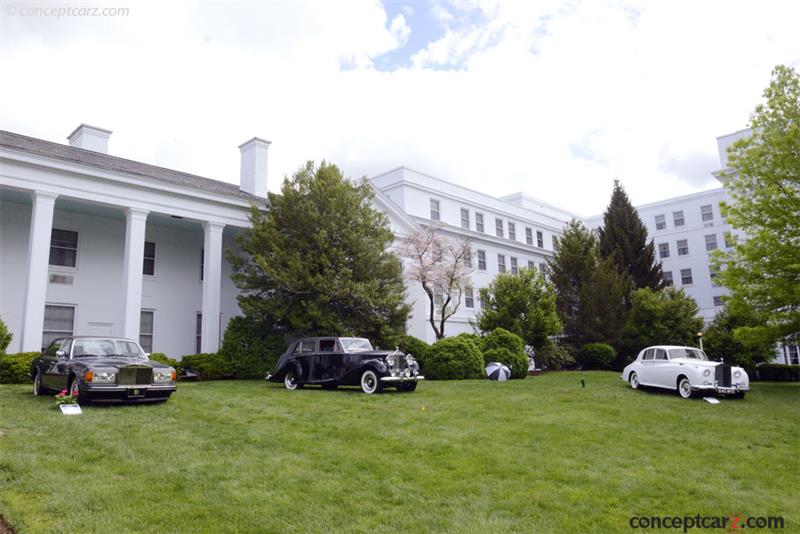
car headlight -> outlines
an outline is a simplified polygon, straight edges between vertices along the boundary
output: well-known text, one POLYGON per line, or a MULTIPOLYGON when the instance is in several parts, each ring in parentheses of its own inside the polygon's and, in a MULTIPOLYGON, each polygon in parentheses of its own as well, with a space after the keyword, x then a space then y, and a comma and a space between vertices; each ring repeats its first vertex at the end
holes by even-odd
POLYGON ((397 362, 396 357, 394 354, 389 354, 386 358, 386 362, 388 366, 393 367, 395 366, 396 362, 397 362))
POLYGON ((709 376, 711 374, 711 370, 709 369, 705 369, 703 372, 703 376, 709 376))
POLYGON ((91 378, 89 381, 93 383, 114 383, 116 379, 116 372, 109 370, 93 370, 91 378))
POLYGON ((153 378, 154 382, 170 382, 176 380, 176 371, 172 367, 168 368, 160 368, 154 369, 153 378))
POLYGON ((733 373, 734 378, 740 378, 741 376, 741 371, 737 370, 733 373))

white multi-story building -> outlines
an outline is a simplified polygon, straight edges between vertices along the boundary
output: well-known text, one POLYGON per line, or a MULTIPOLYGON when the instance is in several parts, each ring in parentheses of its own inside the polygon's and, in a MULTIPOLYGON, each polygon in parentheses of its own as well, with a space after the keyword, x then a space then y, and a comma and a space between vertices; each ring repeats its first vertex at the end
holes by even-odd
MULTIPOLYGON (((480 310, 478 290, 487 286, 498 273, 509 272, 513 273, 523 268, 543 270, 548 259, 552 257, 554 245, 564 226, 575 215, 520 193, 505 197, 498 198, 402 167, 372 178, 370 182, 376 190, 375 206, 386 213, 396 234, 411 233, 421 225, 436 225, 444 236, 455 240, 468 239, 473 253, 472 285, 466 289, 457 313, 446 323, 445 335, 474 331, 470 323, 480 310)), ((408 287, 408 299, 413 307, 407 330, 409 334, 430 342, 435 340, 435 334, 429 323, 429 299, 418 284, 412 282, 408 287)))
POLYGON ((14 335, 8 351, 35 351, 56 337, 73 334, 110 335, 139 339, 146 350, 153 349, 173 355, 216 351, 228 319, 240 313, 224 250, 235 245, 233 238, 238 229, 248 226, 250 204, 265 205, 268 142, 255 138, 241 145, 241 185, 235 185, 107 155, 110 131, 81 124, 69 137, 69 146, 8 132, 0 132, 0 315, 14 335))

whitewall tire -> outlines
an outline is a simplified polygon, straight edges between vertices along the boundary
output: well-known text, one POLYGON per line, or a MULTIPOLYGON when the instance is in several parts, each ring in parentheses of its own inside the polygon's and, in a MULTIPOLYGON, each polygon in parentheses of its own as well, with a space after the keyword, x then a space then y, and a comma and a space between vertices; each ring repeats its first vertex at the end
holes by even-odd
POLYGON ((34 378, 33 387, 33 394, 38 396, 39 395, 44 395, 46 392, 45 388, 42 387, 41 382, 41 373, 37 371, 34 378))
POLYGON ((297 390, 300 386, 297 377, 294 371, 289 371, 285 374, 284 383, 286 390, 297 390))
POLYGON ((79 381, 78 377, 73 377, 72 381, 70 383, 69 391, 69 395, 71 395, 75 397, 79 397, 79 381))
POLYGON ((367 394, 372 394, 380 392, 382 388, 382 384, 374 371, 368 369, 362 374, 360 383, 363 392, 367 394))
POLYGON ((685 399, 691 398, 693 393, 692 389, 691 384, 688 378, 682 377, 678 382, 678 392, 681 397, 685 399))
POLYGON ((638 389, 640 384, 639 385, 639 381, 638 376, 636 372, 632 372, 629 377, 629 382, 632 389, 638 389))

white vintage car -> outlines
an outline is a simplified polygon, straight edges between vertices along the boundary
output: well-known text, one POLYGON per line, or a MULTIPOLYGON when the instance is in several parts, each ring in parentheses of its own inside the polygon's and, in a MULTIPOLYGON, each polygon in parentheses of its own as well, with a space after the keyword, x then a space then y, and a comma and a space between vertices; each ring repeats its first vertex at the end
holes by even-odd
POLYGON ((710 361, 702 350, 690 347, 664 345, 647 347, 641 351, 633 362, 624 368, 621 378, 630 384, 633 389, 637 389, 641 386, 650 386, 676 390, 682 398, 689 398, 696 392, 720 393, 742 399, 749 388, 749 378, 744 369, 719 362, 710 361))

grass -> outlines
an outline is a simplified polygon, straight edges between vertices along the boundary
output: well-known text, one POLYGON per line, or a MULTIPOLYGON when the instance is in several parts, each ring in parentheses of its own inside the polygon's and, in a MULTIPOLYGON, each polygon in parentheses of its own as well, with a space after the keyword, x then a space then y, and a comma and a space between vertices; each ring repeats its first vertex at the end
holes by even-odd
POLYGON ((0 386, 0 512, 18 532, 236 532, 317 531, 604 532, 628 530, 631 515, 723 515, 784 516, 787 532, 800 529, 800 384, 758 383, 744 401, 724 400, 716 407, 700 400, 685 401, 669 393, 630 390, 614 373, 586 373, 587 387, 581 390, 577 373, 554 373, 504 384, 482 381, 423 383, 416 392, 367 396, 353 390, 325 391, 310 388, 293 392, 259 381, 183 383, 170 401, 161 405, 86 407, 82 416, 63 416, 54 409, 52 399, 33 397, 26 386, 0 386))

